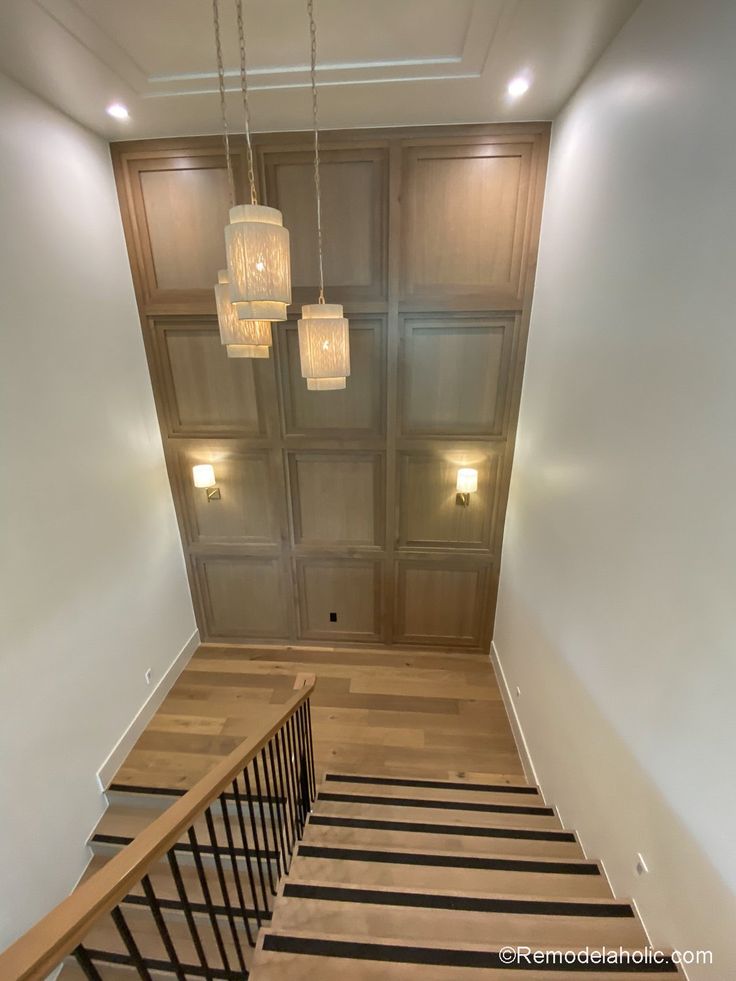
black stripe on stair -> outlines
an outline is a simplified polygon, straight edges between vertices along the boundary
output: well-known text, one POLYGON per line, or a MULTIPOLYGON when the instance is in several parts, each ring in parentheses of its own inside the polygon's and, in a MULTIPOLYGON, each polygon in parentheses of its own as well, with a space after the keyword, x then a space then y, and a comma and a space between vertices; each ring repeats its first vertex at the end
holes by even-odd
MULTIPOLYGON (((279 855, 276 851, 260 851, 234 846, 232 850, 228 847, 220 845, 216 847, 211 844, 201 843, 198 847, 200 854, 211 855, 215 854, 228 856, 234 853, 238 857, 267 858, 275 861, 279 855)), ((123 847, 131 843, 134 839, 129 836, 96 833, 90 840, 90 844, 108 844, 123 847)), ((177 852, 193 854, 194 850, 190 843, 178 842, 173 847, 177 852)))
MULTIPOLYGON (((128 785, 116 783, 111 783, 105 792, 123 793, 156 796, 167 796, 180 797, 187 793, 188 789, 180 788, 165 788, 136 785, 128 785)), ((263 795, 240 793, 240 799, 246 801, 285 804, 285 797, 271 797, 263 795)), ((231 801, 235 800, 235 794, 231 792, 225 792, 219 796, 231 801)))
POLYGON ((677 969, 670 958, 662 956, 662 963, 627 963, 623 957, 617 962, 598 964, 582 963, 578 961, 568 964, 555 961, 540 965, 520 962, 506 963, 497 951, 433 948, 291 936, 266 933, 263 940, 263 949, 267 951, 325 957, 450 967, 520 970, 548 971, 552 973, 561 972, 592 973, 595 977, 608 973, 648 974, 653 973, 677 973, 677 969))
POLYGON ((419 853, 386 851, 375 849, 359 849, 310 845, 302 843, 298 847, 298 855, 302 857, 333 859, 391 864, 487 870, 498 870, 578 875, 599 875, 600 871, 597 863, 584 861, 570 862, 553 860, 541 861, 536 859, 487 857, 464 855, 449 855, 438 853, 419 853))
POLYGON ((381 805, 401 807, 413 807, 448 810, 459 810, 494 813, 504 813, 547 816, 555 816, 552 808, 544 806, 537 806, 498 804, 473 801, 468 802, 390 797, 368 796, 353 794, 344 794, 320 791, 317 799, 325 801, 381 805))
POLYGON ((478 792, 499 792, 530 795, 538 795, 537 788, 529 786, 498 784, 486 784, 468 783, 457 781, 446 781, 422 779, 404 779, 388 777, 378 777, 335 774, 327 774, 324 779, 329 782, 339 782, 388 786, 396 786, 437 789, 454 789, 478 792))
POLYGON ((570 901, 539 899, 498 898, 403 892, 350 887, 314 885, 286 881, 282 895, 289 898, 429 909, 487 913, 501 913, 604 918, 634 918, 635 914, 631 906, 625 903, 570 901))
POLYGON ((312 813, 309 818, 309 825, 421 833, 528 840, 575 843, 576 839, 574 833, 567 831, 547 829, 489 828, 478 826, 447 825, 372 819, 350 818, 312 813))

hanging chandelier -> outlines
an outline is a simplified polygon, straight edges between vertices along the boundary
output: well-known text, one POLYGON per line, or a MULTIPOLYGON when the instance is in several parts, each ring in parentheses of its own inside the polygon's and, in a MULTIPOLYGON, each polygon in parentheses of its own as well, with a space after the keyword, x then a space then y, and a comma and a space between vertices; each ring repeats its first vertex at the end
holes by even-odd
POLYGON ((236 0, 236 4, 240 57, 240 76, 244 115, 250 204, 232 206, 229 213, 229 223, 225 230, 226 249, 231 298, 239 319, 278 321, 286 319, 288 305, 291 301, 291 287, 289 233, 283 226, 283 217, 279 210, 258 204, 255 182, 247 81, 245 37, 243 13, 243 0, 236 0))
MULTIPOLYGON (((218 272, 218 284, 214 287, 221 342, 226 348, 228 357, 269 358, 272 341, 270 321, 264 320, 241 320, 232 300, 227 269, 218 272)), ((235 200, 234 183, 226 105, 224 71, 221 43, 219 17, 219 0, 213 0, 213 19, 217 61, 220 102, 228 181, 230 208, 234 207, 235 200)), ((241 75, 245 72, 243 43, 241 47, 241 75)), ((238 25, 242 25, 242 16, 239 9, 238 25)))
POLYGON ((324 292, 323 246, 322 236, 318 111, 318 103, 316 79, 316 26, 314 18, 313 0, 308 0, 307 5, 310 29, 311 53, 310 66, 314 135, 314 178, 316 205, 316 218, 320 289, 318 303, 302 306, 302 317, 298 322, 299 347, 302 376, 306 379, 308 390, 325 390, 344 389, 350 372, 349 337, 348 319, 344 318, 342 304, 326 304, 324 292))
POLYGON ((272 341, 271 322, 266 320, 241 320, 231 300, 227 270, 220 270, 218 274, 218 283, 215 287, 215 295, 221 342, 226 345, 228 357, 269 358, 272 341))

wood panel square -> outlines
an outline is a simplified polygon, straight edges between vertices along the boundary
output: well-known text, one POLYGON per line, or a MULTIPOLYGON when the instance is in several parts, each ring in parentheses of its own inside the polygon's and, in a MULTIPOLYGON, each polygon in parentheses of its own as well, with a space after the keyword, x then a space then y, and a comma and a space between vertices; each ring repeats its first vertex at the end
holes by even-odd
POLYGON ((448 314, 442 317, 404 317, 401 362, 401 392, 402 429, 405 434, 426 435, 469 435, 500 436, 505 434, 508 412, 508 399, 515 321, 515 317, 472 317, 448 314))
POLYGON ((272 471, 269 451, 242 449, 227 443, 198 442, 182 449, 178 456, 179 471, 186 504, 186 522, 189 541, 194 544, 276 544, 280 541, 278 516, 274 498, 274 487, 277 482, 272 471), (192 467, 205 462, 213 466, 220 497, 212 500, 208 499, 207 491, 193 487, 192 467))
POLYGON ((148 170, 140 174, 141 187, 149 234, 156 286, 160 290, 211 289, 217 281, 217 273, 225 264, 224 228, 228 221, 229 199, 227 173, 225 168, 148 170))
POLYGON ((399 547, 467 548, 490 549, 495 527, 499 489, 498 478, 502 449, 462 448, 450 445, 446 449, 428 453, 413 451, 399 453, 399 547), (478 491, 471 494, 469 506, 459 506, 456 501, 457 468, 467 466, 478 470, 478 491))
POLYGON ((397 642, 455 646, 480 647, 483 621, 489 602, 489 567, 485 565, 468 565, 450 559, 440 562, 399 561, 397 569, 396 586, 397 642))
POLYGON ((520 299, 524 232, 530 200, 531 148, 528 144, 492 143, 480 144, 476 142, 453 145, 410 147, 405 150, 403 200, 406 206, 403 225, 402 290, 405 297, 482 294, 490 291, 513 300, 520 299))
POLYGON ((321 452, 301 451, 288 453, 288 463, 294 542, 298 545, 380 545, 383 540, 383 474, 382 455, 375 453, 351 452, 321 452))
MULTIPOLYGON (((325 282, 332 301, 379 299, 385 296, 386 234, 386 153, 382 148, 334 149, 324 146, 320 150, 320 165, 325 282)), ((318 260, 315 245, 317 232, 314 202, 314 177, 312 151, 264 148, 261 152, 265 174, 268 202, 281 210, 291 237, 291 262, 294 302, 313 302, 313 293, 319 282, 318 260)))
POLYGON ((299 600, 300 637, 306 639, 377 640, 380 635, 381 562, 346 559, 305 559, 297 559, 297 581, 299 600))
POLYGON ((204 600, 208 638, 266 637, 286 638, 289 633, 282 559, 275 557, 233 557, 201 557, 196 560, 198 579, 204 600))
POLYGON ((169 435, 237 435, 258 436, 264 433, 265 427, 260 410, 260 397, 257 373, 265 368, 249 359, 229 359, 215 326, 175 326, 158 322, 154 328, 162 369, 169 435))
POLYGON ((309 391, 301 374, 297 328, 295 323, 279 325, 275 333, 279 347, 279 359, 284 417, 284 430, 287 435, 328 435, 354 436, 381 435, 384 430, 385 328, 383 319, 375 318, 350 318, 350 350, 351 372, 345 389, 325 392, 309 391))

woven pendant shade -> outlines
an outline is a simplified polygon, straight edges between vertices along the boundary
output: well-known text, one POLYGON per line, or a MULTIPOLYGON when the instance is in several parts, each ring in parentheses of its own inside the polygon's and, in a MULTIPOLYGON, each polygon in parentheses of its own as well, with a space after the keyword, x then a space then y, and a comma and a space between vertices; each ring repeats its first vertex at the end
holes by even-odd
POLYGON ((310 390, 326 390, 346 387, 346 377, 350 374, 349 333, 348 321, 344 318, 342 304, 319 304, 303 305, 302 318, 298 322, 298 336, 302 377, 307 378, 307 385, 310 390))
POLYGON ((228 273, 232 301, 239 319, 277 321, 286 320, 286 309, 291 300, 291 286, 288 230, 284 228, 281 212, 273 208, 253 204, 235 206, 229 211, 230 222, 225 231, 228 273))
POLYGON ((237 313, 231 301, 227 270, 218 271, 218 283, 215 289, 216 304, 221 341, 227 347, 228 357, 245 357, 268 358, 272 341, 271 322, 264 320, 242 320, 238 318, 237 313))

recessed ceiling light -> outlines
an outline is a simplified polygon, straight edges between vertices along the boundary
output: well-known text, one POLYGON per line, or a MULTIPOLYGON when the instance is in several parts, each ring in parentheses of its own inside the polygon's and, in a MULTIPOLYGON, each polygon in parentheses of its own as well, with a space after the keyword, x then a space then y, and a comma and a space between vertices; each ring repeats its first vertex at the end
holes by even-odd
POLYGON ((526 93, 530 86, 530 84, 528 80, 522 76, 517 76, 510 81, 507 88, 508 94, 513 97, 519 97, 526 93))
POLYGON ((108 106, 106 110, 107 114, 116 119, 125 120, 129 118, 129 113, 127 107, 119 103, 113 103, 108 106))

